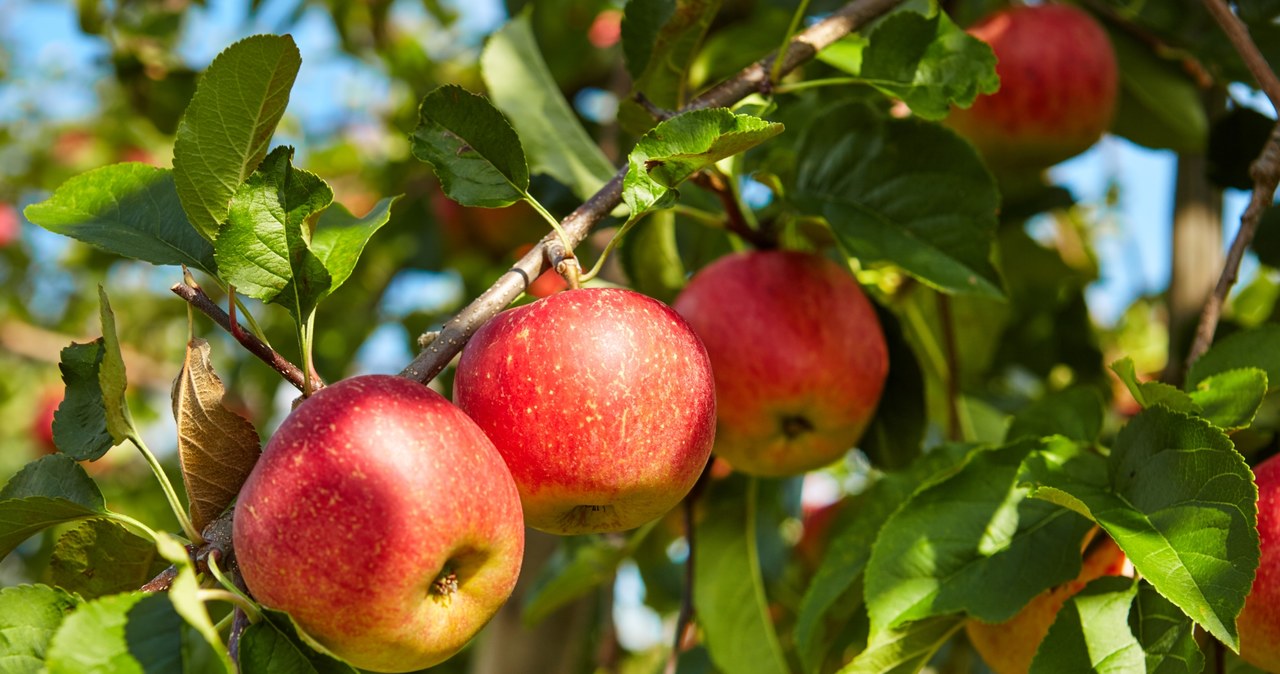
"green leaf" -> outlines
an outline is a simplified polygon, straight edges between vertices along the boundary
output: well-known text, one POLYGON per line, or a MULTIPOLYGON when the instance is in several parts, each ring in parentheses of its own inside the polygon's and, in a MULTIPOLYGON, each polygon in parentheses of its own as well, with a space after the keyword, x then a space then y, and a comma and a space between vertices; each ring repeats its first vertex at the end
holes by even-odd
POLYGON ((872 634, 927 617, 963 611, 987 623, 1005 622, 1041 591, 1075 577, 1080 572, 1079 544, 1091 524, 1075 513, 1027 496, 1030 489, 1019 484, 1020 465, 1038 443, 1022 442, 970 454, 962 470, 947 479, 918 492, 893 515, 881 529, 867 565, 865 587, 872 634))
POLYGON ((52 525, 106 514, 105 502, 97 486, 74 460, 62 454, 56 454, 43 457, 29 464, 11 478, 0 492, 0 559, 6 556, 18 545, 32 535, 52 525))
POLYGON ((686 283, 686 271, 677 245, 675 215, 673 211, 660 211, 647 216, 641 221, 635 224, 619 245, 618 254, 631 288, 646 295, 667 303, 672 302, 686 283))
POLYGON ((54 442, 61 452, 77 460, 97 460, 115 444, 107 428, 105 409, 99 375, 104 352, 103 339, 99 339, 83 344, 72 344, 61 351, 59 367, 65 387, 65 395, 54 415, 52 426, 54 442))
POLYGON ((524 142, 532 171, 549 175, 570 188, 580 199, 587 199, 614 175, 615 168, 585 130, 565 100, 543 59, 532 30, 528 13, 522 13, 489 38, 481 56, 482 71, 487 90, 494 104, 505 113, 524 142))
POLYGON ((1196 389, 1188 395, 1201 411, 1200 415, 1218 427, 1228 431, 1246 428, 1251 424, 1263 401, 1268 387, 1266 372, 1256 368, 1244 368, 1219 373, 1205 378, 1197 383, 1196 389))
POLYGON ((892 262, 921 281, 943 292, 1003 297, 1000 279, 990 259, 996 232, 996 212, 1000 197, 994 181, 970 145, 942 126, 916 119, 887 119, 862 104, 846 104, 833 109, 814 120, 799 143, 796 186, 792 195, 795 204, 806 212, 826 218, 846 252, 866 264, 892 262))
POLYGON ((1198 674, 1203 671, 1204 657, 1195 638, 1194 623, 1176 606, 1160 595, 1149 582, 1139 582, 1137 596, 1129 614, 1130 627, 1146 654, 1146 671, 1150 674, 1198 674))
POLYGON ((217 272, 212 247, 189 222, 178 197, 172 171, 137 163, 120 163, 92 170, 67 180, 47 200, 27 207, 23 212, 28 219, 50 231, 70 237, 114 254, 145 261, 157 265, 185 265, 216 276, 217 272))
POLYGON ((653 116, 633 100, 635 94, 643 94, 656 105, 667 110, 677 110, 685 104, 689 95, 689 75, 696 53, 722 4, 722 0, 634 0, 627 3, 621 27, 623 47, 632 80, 631 94, 620 105, 618 116, 623 128, 638 134, 654 126, 653 116))
POLYGON ((127 381, 122 353, 115 325, 115 318, 105 289, 99 284, 100 315, 103 351, 98 370, 98 379, 102 394, 106 421, 106 427, 115 444, 120 444, 129 438, 135 431, 125 396, 127 381))
POLYGON ((1235 333, 1219 340, 1189 368, 1185 386, 1189 390, 1211 375, 1232 370, 1252 367, 1266 371, 1269 392, 1280 387, 1280 324, 1266 323, 1254 329, 1235 333))
POLYGON ((349 665, 327 655, 316 652, 299 636, 295 627, 287 615, 264 609, 264 619, 249 626, 242 635, 239 650, 239 661, 242 671, 247 673, 268 672, 275 674, 356 674, 356 670, 349 665))
POLYGON ((183 622, 164 594, 135 593, 108 596, 82 604, 66 618, 50 642, 47 659, 48 674, 170 674, 183 671, 183 622))
POLYGON ((1087 514, 1109 533, 1144 578, 1200 625, 1233 649, 1239 645, 1235 621, 1251 586, 1259 560, 1256 514, 1257 491, 1246 463, 1223 432, 1205 421, 1157 406, 1139 413, 1120 433, 1107 462, 1107 479, 1087 478, 1062 466, 1034 460, 1028 462, 1025 478, 1036 486, 1035 496, 1048 498, 1087 514))
POLYGON ((1007 442, 1026 437, 1037 438, 1052 435, 1059 435, 1078 441, 1087 443, 1096 441, 1101 431, 1105 412, 1104 404, 1100 395, 1096 389, 1087 387, 1077 387, 1053 393, 1031 404, 1015 416, 1006 436, 1007 442))
POLYGON ((753 477, 748 487, 745 503, 737 499, 725 499, 714 505, 698 532, 698 547, 695 562, 694 602, 698 609, 698 622, 705 632, 704 643, 717 667, 724 671, 739 674, 787 674, 789 669, 769 615, 762 578, 756 530, 759 483, 753 477))
POLYGON ((483 97, 455 85, 447 85, 435 89, 424 97, 419 110, 419 123, 410 138, 414 156, 433 165, 446 196, 465 206, 496 207, 507 206, 524 197, 529 187, 529 171, 520 139, 507 119, 483 97))
POLYGON ((154 544, 110 520, 96 519, 83 523, 60 537, 54 547, 49 564, 52 582, 87 599, 137 589, 154 577, 169 564, 157 554, 154 544))
POLYGON ((1144 408, 1159 404, 1180 412, 1199 415, 1201 411, 1199 407, 1189 395, 1178 389, 1162 382, 1154 381, 1143 382, 1139 381, 1134 362, 1129 356, 1112 363, 1110 367, 1126 386, 1135 400, 1144 408))
POLYGON ((266 156, 270 139, 287 106, 290 91, 301 63, 298 49, 290 36, 257 35, 241 40, 218 55, 200 80, 195 93, 178 128, 174 149, 174 177, 178 194, 190 221, 205 239, 213 242, 219 234, 219 226, 225 221, 233 195, 266 156))
POLYGON ((874 466, 883 469, 899 469, 912 464, 919 457, 927 423, 925 383, 925 376, 916 355, 907 339, 897 316, 877 304, 873 303, 883 331, 888 351, 889 369, 877 408, 858 445, 874 466))
POLYGON ((968 108, 979 94, 991 94, 999 88, 999 79, 995 70, 995 56, 987 44, 967 34, 944 13, 939 11, 928 17, 912 11, 902 11, 888 16, 876 26, 869 39, 858 37, 844 48, 819 52, 819 59, 865 82, 891 97, 903 100, 915 115, 931 120, 939 120, 947 116, 952 104, 968 108))
MULTIPOLYGON (((200 585, 189 557, 182 545, 166 534, 162 534, 157 546, 163 556, 178 567, 178 573, 166 594, 170 601, 174 610, 205 642, 218 659, 222 662, 224 671, 228 674, 235 674, 236 670, 224 645, 209 615, 205 604, 199 596, 200 585)), ((191 648, 190 644, 184 644, 184 650, 191 648)))
POLYGON ((1200 90, 1178 61, 1160 57, 1144 42, 1120 30, 1109 30, 1109 37, 1116 54, 1120 84, 1119 97, 1111 131, 1143 146, 1158 149, 1168 149, 1181 154, 1198 154, 1204 152, 1208 138, 1209 122, 1200 90))
POLYGON ((1092 581, 1063 605, 1031 663, 1029 674, 1077 674, 1145 671, 1145 660, 1141 646, 1128 627, 1130 607, 1137 592, 1135 580, 1123 577, 1107 576, 1092 581))
POLYGON ((934 654, 963 624, 963 617, 954 615, 935 617, 912 622, 902 627, 880 631, 872 635, 866 649, 857 655, 852 662, 840 670, 838 674, 914 674, 922 669, 934 654))
POLYGON ((47 648, 50 640, 67 615, 74 610, 78 603, 77 598, 62 589, 39 585, 21 585, 0 589, 0 672, 7 674, 37 674, 42 671, 47 648))
POLYGON ((315 308, 320 289, 330 287, 332 280, 322 261, 309 249, 310 220, 331 203, 333 195, 331 188, 316 175, 292 166, 292 148, 282 146, 274 149, 235 194, 227 218, 215 245, 218 262, 223 278, 240 292, 254 298, 283 305, 301 325, 315 308))
POLYGON ((628 158, 629 170, 623 184, 623 199, 634 217, 670 199, 669 191, 698 171, 725 158, 739 154, 782 132, 784 126, 749 115, 738 115, 727 109, 717 108, 691 111, 662 122, 638 141, 628 158))
POLYGON ((554 554, 543 567, 525 599, 521 614, 523 622, 529 626, 537 625, 559 608, 614 578, 619 564, 634 553, 660 520, 655 520, 635 531, 623 542, 614 538, 601 536, 565 538, 554 554))
POLYGON ((327 285, 315 283, 314 288, 318 302, 340 287, 350 276, 369 239, 390 220, 390 208, 399 197, 381 199, 365 216, 356 219, 342 204, 334 204, 320 213, 309 247, 328 273, 329 281, 327 285))

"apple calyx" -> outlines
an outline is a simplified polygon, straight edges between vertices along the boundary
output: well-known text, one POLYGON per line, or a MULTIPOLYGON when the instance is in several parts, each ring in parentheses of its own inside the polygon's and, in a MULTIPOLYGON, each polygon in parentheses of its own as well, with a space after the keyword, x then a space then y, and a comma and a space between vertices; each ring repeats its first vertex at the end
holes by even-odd
POLYGON ((431 594, 443 597, 448 598, 458 591, 459 584, 459 580, 456 572, 447 566, 436 579, 432 582, 430 592, 431 594))

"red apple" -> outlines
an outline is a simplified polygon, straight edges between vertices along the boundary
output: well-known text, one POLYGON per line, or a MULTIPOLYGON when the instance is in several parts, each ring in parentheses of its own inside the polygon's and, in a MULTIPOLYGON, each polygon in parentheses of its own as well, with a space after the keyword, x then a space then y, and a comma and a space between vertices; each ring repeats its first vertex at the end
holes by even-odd
POLYGON ((303 402, 273 434, 240 494, 234 520, 234 547, 243 576, 253 595, 266 606, 288 612, 306 633, 337 655, 362 668, 382 672, 410 672, 442 662, 464 646, 508 598, 519 574, 525 533, 516 488, 500 456, 481 430, 446 399, 416 382, 386 374, 351 378, 322 389, 303 402))
POLYGON ((814 254, 783 251, 757 251, 728 255, 699 271, 674 303, 705 344, 715 372, 718 416, 716 453, 744 473, 769 476, 798 474, 833 462, 856 444, 873 415, 887 375, 887 346, 875 311, 849 272, 830 260, 814 254))
POLYGON ((715 402, 710 364, 702 344, 685 322, 665 304, 630 290, 594 288, 566 291, 501 313, 478 330, 461 354, 454 386, 454 401, 486 431, 507 462, 518 485, 528 525, 550 533, 571 534, 627 530, 662 516, 688 494, 708 460, 714 436, 715 402))
POLYGON ((1260 562, 1252 587, 1237 621, 1242 659, 1264 670, 1274 672, 1280 671, 1280 456, 1273 456, 1254 468, 1255 481, 1259 491, 1257 523, 1260 541, 1260 562))
POLYGON ((52 386, 44 391, 37 401, 30 429, 30 434, 43 454, 51 454, 58 451, 54 442, 53 429, 54 416, 64 397, 64 389, 59 386, 52 386))
POLYGON ((805 507, 802 512, 802 534, 795 546, 794 551, 801 564, 809 574, 815 573, 820 566, 827 549, 832 527, 843 511, 846 501, 842 499, 816 508, 805 507))
POLYGON ((1118 94, 1118 69, 1114 52, 1105 30, 1088 13, 1068 5, 1047 4, 1032 6, 1014 6, 988 15, 969 29, 971 34, 988 43, 995 53, 1001 86, 995 94, 980 96, 970 108, 954 110, 946 123, 971 141, 997 174, 1042 169, 1080 153, 1095 143, 1111 124, 1118 94))
POLYGON ((1034 598, 1010 620, 1000 624, 989 624, 974 620, 967 621, 966 628, 971 644, 995 674, 1026 674, 1037 651, 1063 605, 1093 580, 1106 575, 1119 575, 1124 572, 1126 559, 1119 547, 1109 539, 1105 539, 1090 551, 1083 562, 1081 571, 1076 579, 1047 590, 1034 598))

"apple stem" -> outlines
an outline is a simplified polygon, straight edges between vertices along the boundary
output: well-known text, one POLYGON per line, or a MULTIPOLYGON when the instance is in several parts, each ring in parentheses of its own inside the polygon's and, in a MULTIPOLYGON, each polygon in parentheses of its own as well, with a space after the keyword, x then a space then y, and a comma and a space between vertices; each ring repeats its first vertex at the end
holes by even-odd
POLYGON ((580 288, 582 282, 587 279, 582 278, 580 265, 574 253, 561 242, 553 241, 544 248, 548 265, 564 278, 572 291, 580 288))
MULTIPOLYGON (((799 27, 807 11, 809 4, 809 0, 801 0, 793 14, 791 21, 785 34, 777 53, 783 56, 787 54, 792 39, 799 27)), ((781 68, 784 59, 780 58, 774 61, 770 70, 769 82, 775 86, 782 75, 781 68)))
POLYGON ((643 213, 638 216, 633 215, 620 227, 607 244, 596 261, 591 269, 580 277, 581 282, 585 283, 595 278, 599 274, 608 258, 626 234, 646 214, 643 213))

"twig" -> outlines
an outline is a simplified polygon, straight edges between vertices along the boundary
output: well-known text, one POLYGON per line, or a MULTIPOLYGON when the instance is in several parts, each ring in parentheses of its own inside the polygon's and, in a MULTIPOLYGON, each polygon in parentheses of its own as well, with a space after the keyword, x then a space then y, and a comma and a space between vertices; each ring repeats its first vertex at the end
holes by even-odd
POLYGON ((749 225, 735 193, 731 190, 721 174, 711 171, 701 171, 690 178, 695 184, 713 193, 719 198, 726 213, 725 228, 759 249, 766 250, 777 248, 778 243, 774 237, 749 225))
POLYGON ((167 591, 171 586, 178 574, 177 566, 171 565, 138 589, 143 592, 154 592, 167 591))
POLYGON ((658 106, 645 95, 641 92, 636 92, 632 99, 657 121, 664 121, 674 116, 674 113, 658 106))
POLYGON ((948 440, 959 442, 962 438, 959 403, 960 396, 958 351, 949 295, 937 293, 937 307, 946 357, 946 393, 948 412, 948 440))
MULTIPOLYGON (((259 339, 238 322, 233 325, 229 315, 200 288, 177 282, 170 290, 216 322, 221 327, 236 338, 241 345, 275 370, 287 381, 300 391, 304 390, 304 376, 301 370, 259 339)), ((324 387, 324 382, 313 374, 311 387, 313 391, 324 387)))
MULTIPOLYGON (((1245 251, 1253 239, 1263 213, 1272 205, 1277 187, 1280 182, 1280 125, 1276 126, 1259 156, 1249 168, 1254 184, 1249 204, 1241 218, 1241 225, 1230 248, 1216 287, 1206 302, 1186 362, 1188 368, 1206 351, 1212 342, 1226 298, 1237 279, 1239 268, 1245 251)), ((1204 0, 1205 6, 1217 21, 1276 110, 1280 110, 1280 81, 1258 49, 1244 24, 1222 0, 1204 0)))
POLYGON ((694 612, 693 594, 694 590, 696 553, 695 538, 696 530, 695 515, 696 503, 706 487, 714 460, 714 455, 708 461, 697 481, 682 502, 683 510, 683 523, 687 548, 680 608, 677 618, 672 650, 665 665, 664 674, 675 674, 680 654, 683 649, 686 633, 691 626, 694 612))
MULTIPOLYGON (((557 236, 550 232, 487 290, 443 326, 439 335, 399 374, 426 383, 440 373, 481 325, 509 305, 545 268, 545 246, 557 236)), ((904 0, 854 0, 799 34, 791 41, 778 70, 781 77, 812 58, 818 51, 900 4, 904 0)), ((770 56, 746 68, 734 77, 716 86, 694 99, 680 111, 728 106, 755 92, 770 87, 770 71, 776 56, 770 56)), ((584 239, 593 226, 609 214, 621 201, 622 182, 628 169, 624 166, 594 195, 561 222, 570 244, 576 245, 584 239)))

